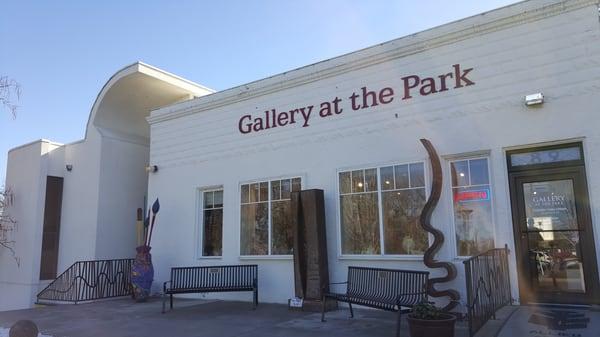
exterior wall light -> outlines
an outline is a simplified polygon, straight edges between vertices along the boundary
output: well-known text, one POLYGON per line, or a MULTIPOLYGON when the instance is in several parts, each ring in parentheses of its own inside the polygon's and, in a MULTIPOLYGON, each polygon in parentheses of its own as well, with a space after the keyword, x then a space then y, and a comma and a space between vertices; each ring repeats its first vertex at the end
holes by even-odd
POLYGON ((527 95, 525 97, 525 103, 527 106, 538 105, 543 103, 544 101, 544 97, 542 93, 537 93, 533 94, 527 95))
POLYGON ((66 164, 66 166, 65 166, 67 171, 70 172, 72 171, 73 167, 73 165, 71 164, 66 164))
POLYGON ((158 166, 154 165, 149 165, 145 167, 146 172, 151 173, 156 173, 158 170, 158 166))

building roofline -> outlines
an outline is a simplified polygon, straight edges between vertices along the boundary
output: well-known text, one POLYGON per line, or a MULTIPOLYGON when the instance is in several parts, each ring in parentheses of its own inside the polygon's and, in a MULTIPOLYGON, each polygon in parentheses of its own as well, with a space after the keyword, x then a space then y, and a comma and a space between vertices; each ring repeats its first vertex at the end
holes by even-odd
POLYGON ((391 60, 414 54, 474 37, 564 13, 593 5, 598 5, 599 0, 527 0, 475 15, 362 49, 275 75, 193 99, 153 110, 147 120, 152 124, 212 109, 298 86, 391 60))
POLYGON ((45 143, 59 147, 64 145, 64 144, 52 141, 45 139, 38 139, 15 147, 8 150, 9 154, 14 151, 20 150, 20 149, 34 145, 38 143, 45 143))
POLYGON ((201 85, 156 67, 147 64, 141 61, 137 61, 120 69, 113 74, 105 83, 98 93, 89 113, 85 134, 83 139, 87 139, 89 130, 92 125, 98 106, 110 88, 122 78, 135 73, 140 73, 159 79, 189 91, 191 95, 198 97, 201 91, 215 92, 214 90, 201 85), (165 79, 160 79, 160 75, 165 76, 165 79))

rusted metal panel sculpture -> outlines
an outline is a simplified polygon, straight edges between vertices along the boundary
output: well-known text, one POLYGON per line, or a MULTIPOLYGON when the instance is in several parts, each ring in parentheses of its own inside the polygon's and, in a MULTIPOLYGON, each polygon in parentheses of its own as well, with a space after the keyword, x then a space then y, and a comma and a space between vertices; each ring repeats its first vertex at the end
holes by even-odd
POLYGON ((443 179, 442 170, 439 157, 434 147, 428 139, 420 139, 422 143, 429 155, 432 169, 432 176, 433 176, 430 195, 420 215, 420 224, 423 229, 433 235, 434 241, 424 254, 424 264, 430 268, 442 268, 446 270, 447 275, 443 277, 429 278, 427 285, 427 291, 429 296, 434 297, 442 297, 446 296, 450 298, 450 302, 443 309, 450 312, 458 303, 460 296, 457 291, 452 289, 442 290, 436 290, 435 283, 442 283, 451 281, 455 279, 457 275, 456 267, 451 262, 442 262, 438 261, 434 258, 444 243, 444 236, 442 232, 432 226, 430 223, 431 216, 440 199, 443 179))
POLYGON ((329 283, 326 237, 326 229, 324 203, 324 191, 319 189, 312 189, 291 193, 291 220, 294 232, 294 265, 295 287, 295 297, 303 299, 303 310, 312 311, 320 311, 321 305, 322 291, 327 292, 329 283))

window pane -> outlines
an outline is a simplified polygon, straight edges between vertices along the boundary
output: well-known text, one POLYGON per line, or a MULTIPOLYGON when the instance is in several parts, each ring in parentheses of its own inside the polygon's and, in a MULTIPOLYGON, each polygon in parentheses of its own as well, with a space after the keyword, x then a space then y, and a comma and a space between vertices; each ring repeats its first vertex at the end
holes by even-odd
POLYGON ((469 185, 468 161, 461 161, 451 162, 451 166, 452 186, 465 186, 469 185))
POLYGON ((531 261, 535 261, 537 267, 535 274, 537 274, 532 280, 535 286, 541 291, 564 292, 576 292, 583 293, 586 291, 583 265, 580 240, 578 235, 582 232, 576 231, 562 231, 558 232, 528 232, 529 248, 530 246, 529 255, 531 261))
POLYGON ((491 200, 489 191, 489 185, 483 186, 464 188, 453 188, 454 221, 456 233, 457 251, 459 256, 471 256, 485 251, 494 247, 494 243, 491 200))
POLYGON ((249 202, 249 185, 246 184, 241 186, 241 201, 242 203, 246 203, 249 202))
POLYGON ((241 255, 268 255, 268 203, 258 203, 256 204, 241 205, 241 239, 240 245, 241 255))
POLYGON ((480 185, 489 184, 488 170, 488 166, 487 159, 483 158, 485 159, 480 159, 470 160, 471 185, 480 185))
POLYGON ((512 166, 517 166, 534 165, 546 163, 552 163, 566 161, 581 160, 581 151, 579 147, 571 147, 567 148, 561 148, 523 153, 511 154, 510 157, 512 166))
POLYGON ((352 192, 355 193, 360 192, 364 192, 364 179, 363 170, 359 170, 355 171, 352 171, 352 192))
POLYGON ((269 200, 268 191, 268 186, 269 186, 268 182, 261 182, 260 185, 260 201, 267 201, 269 200))
POLYGON ((223 207, 223 191, 221 190, 219 191, 214 191, 213 194, 214 199, 213 200, 214 202, 213 207, 218 208, 223 207))
POLYGON ((292 179, 292 192, 300 191, 301 189, 301 178, 296 178, 292 179))
POLYGON ((394 167, 395 175, 395 179, 396 189, 401 189, 410 187, 409 186, 409 182, 408 165, 399 165, 394 167))
POLYGON ((282 185, 281 192, 281 199, 290 199, 290 190, 291 192, 290 180, 288 179, 284 180, 281 180, 281 187, 282 185))
POLYGON ((394 173, 393 168, 394 167, 391 166, 387 167, 383 167, 380 169, 381 181, 381 190, 387 190, 394 189, 394 173))
POLYGON ((424 164, 422 163, 416 163, 414 164, 410 164, 410 183, 411 187, 421 187, 425 186, 424 169, 424 164))
POLYGON ((340 193, 342 194, 351 193, 351 173, 349 172, 341 172, 339 175, 339 179, 340 193))
POLYGON ((377 169, 368 169, 364 171, 365 173, 365 183, 364 190, 368 192, 375 191, 377 191, 377 169))
POLYGON ((289 255, 293 253, 293 229, 290 222, 290 201, 276 201, 278 202, 273 202, 271 207, 272 211, 272 249, 271 253, 274 255, 289 255))
POLYGON ((575 194, 572 180, 568 179, 564 180, 542 181, 522 184, 528 231, 567 230, 575 230, 579 229, 576 209, 575 194))
POLYGON ((212 208, 213 206, 213 192, 205 192, 203 193, 204 199, 204 208, 212 208))
POLYGON ((202 248, 203 246, 202 256, 222 256, 222 231, 223 209, 213 209, 211 210, 205 210, 204 213, 203 243, 202 248))
POLYGON ((341 218, 342 254, 380 254, 380 248, 378 198, 377 193, 367 193, 356 195, 346 195, 340 196, 341 214, 341 218))
POLYGON ((428 247, 428 238, 427 233, 420 227, 419 220, 421 211, 426 201, 425 192, 424 188, 406 190, 385 192, 382 193, 385 249, 385 254, 401 254, 418 255, 423 254, 428 247))
POLYGON ((278 200, 281 198, 280 181, 278 180, 276 180, 271 182, 271 199, 274 200, 278 200))
POLYGON ((259 200, 259 184, 257 183, 255 183, 250 185, 250 195, 249 202, 258 202, 259 200))

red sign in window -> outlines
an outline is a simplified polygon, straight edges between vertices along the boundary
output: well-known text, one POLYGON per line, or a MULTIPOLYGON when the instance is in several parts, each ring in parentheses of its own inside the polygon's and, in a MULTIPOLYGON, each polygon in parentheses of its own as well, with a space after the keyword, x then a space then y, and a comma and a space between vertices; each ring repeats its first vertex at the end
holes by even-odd
POLYGON ((477 190, 461 191, 455 192, 454 199, 457 202, 481 201, 489 200, 490 199, 489 190, 487 189, 483 189, 481 190, 477 190))

